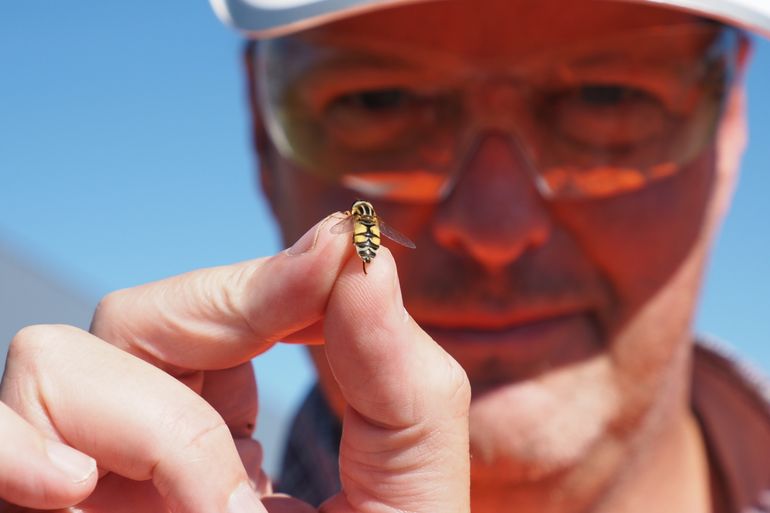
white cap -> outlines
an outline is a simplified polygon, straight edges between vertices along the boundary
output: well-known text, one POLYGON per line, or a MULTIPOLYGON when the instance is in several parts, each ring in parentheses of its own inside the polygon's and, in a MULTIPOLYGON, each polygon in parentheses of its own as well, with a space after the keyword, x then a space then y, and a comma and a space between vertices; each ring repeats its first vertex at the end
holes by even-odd
MULTIPOLYGON (((252 38, 266 38, 287 34, 335 20, 389 6, 419 2, 425 0, 210 0, 213 8, 221 20, 252 38)), ((770 0, 624 0, 631 2, 669 7, 691 12, 750 30, 770 38, 770 0)))

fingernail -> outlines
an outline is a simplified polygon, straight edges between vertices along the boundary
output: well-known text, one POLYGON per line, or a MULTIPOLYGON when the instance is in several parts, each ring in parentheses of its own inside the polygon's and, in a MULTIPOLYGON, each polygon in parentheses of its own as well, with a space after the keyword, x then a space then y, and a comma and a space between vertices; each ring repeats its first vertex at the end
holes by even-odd
POLYGON ((227 510, 228 513, 247 513, 264 512, 266 511, 264 507, 256 493, 249 484, 244 482, 242 483, 232 492, 228 501, 227 510))
POLYGON ((47 455, 52 463, 60 470, 69 476, 74 483, 80 483, 86 481, 92 474, 96 472, 96 461, 92 458, 68 446, 52 440, 46 440, 45 443, 47 455))
POLYGON ((315 225, 294 243, 291 247, 286 250, 286 253, 290 255, 297 255, 309 252, 311 250, 315 247, 317 240, 318 232, 323 221, 315 225))

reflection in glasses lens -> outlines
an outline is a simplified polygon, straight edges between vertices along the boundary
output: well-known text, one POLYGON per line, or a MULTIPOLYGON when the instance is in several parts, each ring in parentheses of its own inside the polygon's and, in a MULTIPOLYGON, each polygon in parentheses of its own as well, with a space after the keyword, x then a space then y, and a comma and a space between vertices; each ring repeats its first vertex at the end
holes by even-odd
POLYGON ((282 154, 310 172, 369 197, 408 202, 436 202, 446 196, 460 172, 464 158, 486 133, 504 134, 520 154, 542 195, 552 198, 600 198, 637 190, 657 180, 672 176, 703 151, 715 132, 728 84, 734 74, 736 53, 742 34, 731 28, 705 22, 656 27, 544 51, 510 63, 471 66, 456 57, 421 48, 402 48, 391 42, 285 38, 261 43, 256 52, 260 99, 269 134, 282 154))

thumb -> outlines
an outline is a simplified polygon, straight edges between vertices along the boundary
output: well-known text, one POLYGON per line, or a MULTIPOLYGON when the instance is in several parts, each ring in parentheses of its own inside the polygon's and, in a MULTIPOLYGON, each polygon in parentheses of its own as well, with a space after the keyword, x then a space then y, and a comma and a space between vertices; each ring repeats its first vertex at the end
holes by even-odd
POLYGON ((325 319, 326 347, 328 360, 348 405, 343 424, 343 434, 340 449, 340 474, 342 492, 328 501, 322 509, 330 513, 400 511, 433 513, 437 512, 466 513, 470 511, 469 493, 468 411, 470 399, 470 387, 463 369, 411 319, 404 309, 394 262, 388 250, 383 248, 365 275, 356 259, 351 259, 341 273, 330 296, 325 319))

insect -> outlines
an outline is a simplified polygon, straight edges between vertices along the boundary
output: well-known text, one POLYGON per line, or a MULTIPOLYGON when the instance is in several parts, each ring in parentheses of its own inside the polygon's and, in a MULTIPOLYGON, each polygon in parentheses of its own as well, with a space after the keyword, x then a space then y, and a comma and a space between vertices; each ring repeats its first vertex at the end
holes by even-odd
POLYGON ((408 238, 386 224, 377 215, 371 203, 361 200, 354 202, 350 210, 344 213, 346 217, 331 228, 332 233, 340 234, 353 232, 353 243, 359 256, 363 263, 363 272, 367 273, 366 267, 374 258, 381 243, 381 234, 399 244, 412 249, 416 248, 415 244, 408 238))

